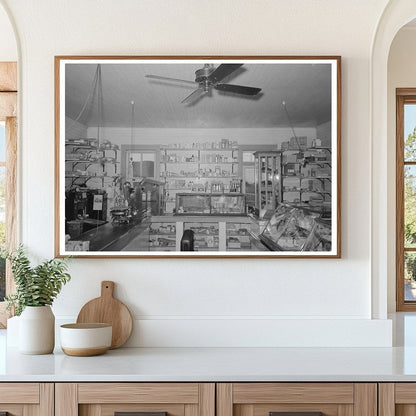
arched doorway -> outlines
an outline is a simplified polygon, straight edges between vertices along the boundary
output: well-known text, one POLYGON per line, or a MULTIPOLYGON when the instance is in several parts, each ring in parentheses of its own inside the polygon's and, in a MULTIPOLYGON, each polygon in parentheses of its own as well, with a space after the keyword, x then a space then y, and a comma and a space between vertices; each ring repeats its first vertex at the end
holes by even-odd
MULTIPOLYGON (((16 247, 17 237, 17 119, 17 72, 18 50, 14 28, 2 1, 0 0, 0 37, 2 41, 0 45, 0 245, 10 249, 16 247)), ((12 292, 14 287, 11 274, 5 263, 5 258, 0 258, 0 326, 5 327, 7 315, 4 311, 4 296, 12 292)))
POLYGON ((372 317, 378 319, 386 319, 388 310, 386 300, 394 291, 395 286, 392 279, 395 274, 395 227, 391 225, 395 223, 395 188, 394 175, 395 157, 392 162, 391 141, 396 139, 389 134, 389 120, 392 116, 388 101, 388 60, 390 48, 393 40, 400 28, 416 17, 416 3, 412 0, 400 0, 389 3, 380 19, 373 45, 371 68, 371 107, 372 121, 371 125, 372 147, 371 169, 372 173, 372 234, 371 238, 372 268, 372 317))

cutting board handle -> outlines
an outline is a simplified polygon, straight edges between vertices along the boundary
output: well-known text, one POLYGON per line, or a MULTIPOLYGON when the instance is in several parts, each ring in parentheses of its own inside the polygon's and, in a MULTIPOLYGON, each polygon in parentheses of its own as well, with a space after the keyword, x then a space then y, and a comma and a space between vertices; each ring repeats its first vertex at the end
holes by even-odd
POLYGON ((112 298, 113 296, 114 286, 115 286, 114 282, 110 281, 102 281, 101 284, 101 297, 108 297, 112 298))

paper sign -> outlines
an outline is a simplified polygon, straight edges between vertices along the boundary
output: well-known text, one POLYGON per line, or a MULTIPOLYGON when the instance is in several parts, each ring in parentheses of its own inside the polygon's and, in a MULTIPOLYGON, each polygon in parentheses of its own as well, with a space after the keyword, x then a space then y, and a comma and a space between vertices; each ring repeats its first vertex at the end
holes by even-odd
POLYGON ((98 211, 102 211, 103 207, 103 195, 97 194, 95 196, 94 194, 93 205, 93 210, 98 211))

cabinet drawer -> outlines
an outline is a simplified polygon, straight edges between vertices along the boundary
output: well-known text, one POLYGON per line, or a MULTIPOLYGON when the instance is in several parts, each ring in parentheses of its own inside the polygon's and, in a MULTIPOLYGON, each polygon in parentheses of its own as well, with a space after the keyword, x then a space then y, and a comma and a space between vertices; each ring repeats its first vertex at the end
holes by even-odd
POLYGON ((35 415, 50 416, 54 416, 54 409, 53 384, 47 383, 0 383, 0 415, 17 416, 35 415))
POLYGON ((373 383, 233 383, 219 383, 217 387, 217 416, 316 416, 320 415, 325 416, 377 416, 377 385, 373 383))
POLYGON ((211 383, 60 383, 55 385, 56 411, 56 416, 88 416, 92 415, 113 416, 118 413, 126 413, 132 416, 136 413, 141 416, 215 416, 215 384, 211 383))
POLYGON ((416 383, 379 383, 379 416, 412 416, 416 415, 416 383))

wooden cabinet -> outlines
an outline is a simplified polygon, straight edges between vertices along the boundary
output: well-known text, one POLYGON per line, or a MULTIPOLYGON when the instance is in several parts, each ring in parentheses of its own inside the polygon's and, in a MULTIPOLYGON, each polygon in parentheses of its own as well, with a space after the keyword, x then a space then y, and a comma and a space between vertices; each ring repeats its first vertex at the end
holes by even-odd
POLYGON ((0 383, 0 415, 15 416, 54 416, 54 385, 51 383, 0 383))
POLYGON ((141 416, 161 414, 166 414, 170 416, 215 416, 215 384, 211 383, 56 383, 55 388, 55 416, 112 416, 116 414, 125 412, 132 416, 136 413, 141 416))
POLYGON ((219 383, 217 387, 216 401, 217 409, 217 416, 355 416, 377 416, 377 383, 219 383))
POLYGON ((411 383, 379 383, 379 416, 412 416, 416 415, 416 382, 411 383))
POLYGON ((110 383, 0 383, 0 416, 75 416, 170 416, 416 416, 416 383, 345 383, 339 382, 317 383, 196 383, 138 383, 134 382, 110 383))

